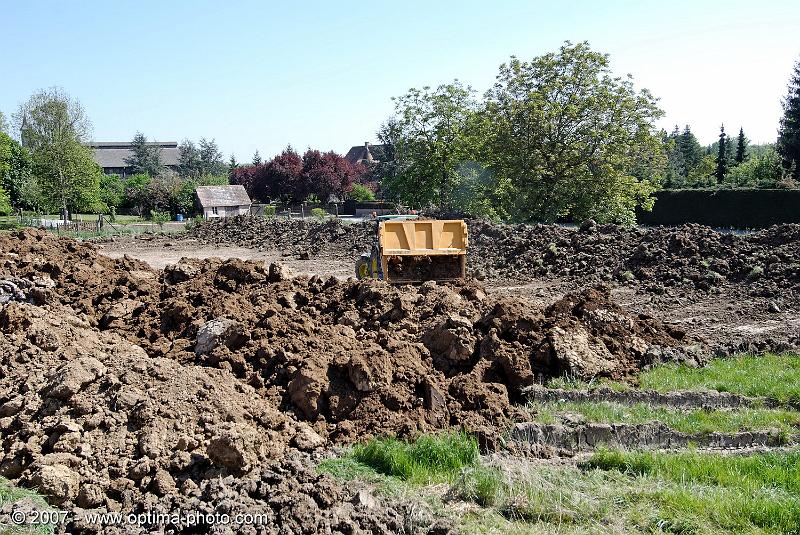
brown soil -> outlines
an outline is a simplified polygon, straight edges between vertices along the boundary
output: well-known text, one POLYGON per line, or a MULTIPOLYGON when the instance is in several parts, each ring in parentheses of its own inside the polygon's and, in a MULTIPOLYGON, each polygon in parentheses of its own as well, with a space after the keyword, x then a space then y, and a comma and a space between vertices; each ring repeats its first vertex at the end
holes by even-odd
MULTIPOLYGON (((566 228, 550 225, 501 225, 469 220, 468 272, 484 280, 489 295, 525 296, 541 308, 567 294, 600 283, 610 285, 613 300, 633 312, 645 314, 703 337, 719 356, 738 352, 786 351, 800 348, 800 263, 800 225, 783 225, 745 235, 724 234, 696 224, 672 228, 629 229, 587 222, 579 228, 566 228)), ((207 223, 194 228, 189 239, 120 240, 101 244, 103 253, 112 256, 131 255, 159 268, 184 256, 205 258, 215 256, 283 262, 298 271, 323 276, 334 275, 343 279, 352 276, 354 263, 359 253, 370 250, 375 231, 375 223, 352 224, 276 219, 237 218, 207 223)))
MULTIPOLYGON (((489 449, 517 414, 513 404, 530 384, 557 375, 632 379, 639 368, 664 359, 698 363, 705 357, 703 341, 645 315, 631 315, 610 300, 608 287, 596 287, 570 294, 544 308, 523 297, 492 298, 474 281, 452 287, 428 283, 411 288, 317 276, 291 276, 284 267, 234 259, 185 260, 160 272, 132 258, 111 259, 98 254, 95 247, 34 230, 0 236, 0 277, 18 287, 0 311, 0 342, 5 348, 0 386, 0 424, 3 430, 0 475, 41 490, 65 509, 135 510, 214 509, 229 502, 249 511, 271 511, 274 532, 352 532, 352 528, 397 532, 403 510, 369 511, 345 503, 351 494, 322 477, 309 473, 298 450, 316 452, 330 444, 348 443, 379 434, 410 436, 431 430, 461 426, 477 434, 489 449)), ((110 530, 73 523, 71 532, 110 530)))

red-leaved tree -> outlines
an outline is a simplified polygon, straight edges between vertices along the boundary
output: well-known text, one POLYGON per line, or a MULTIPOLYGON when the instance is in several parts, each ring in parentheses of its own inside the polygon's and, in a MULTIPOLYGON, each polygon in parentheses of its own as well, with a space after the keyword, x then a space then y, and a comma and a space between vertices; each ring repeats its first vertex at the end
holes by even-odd
POLYGON ((324 203, 335 197, 343 201, 351 190, 353 185, 366 171, 362 164, 353 165, 340 155, 332 151, 324 153, 310 149, 301 157, 290 146, 281 153, 265 164, 245 166, 233 170, 230 179, 231 183, 243 185, 252 199, 261 202, 287 201, 302 202, 312 194, 318 197, 324 203))

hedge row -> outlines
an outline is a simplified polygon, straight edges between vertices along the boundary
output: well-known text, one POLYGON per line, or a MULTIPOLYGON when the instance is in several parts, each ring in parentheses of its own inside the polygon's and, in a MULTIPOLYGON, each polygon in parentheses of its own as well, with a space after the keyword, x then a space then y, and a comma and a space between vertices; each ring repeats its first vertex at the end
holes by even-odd
POLYGON ((664 190, 657 193, 654 209, 650 212, 639 211, 636 216, 639 223, 647 225, 677 225, 685 223, 698 223, 714 227, 751 228, 762 228, 781 223, 800 223, 800 190, 760 189, 737 189, 735 190, 664 190))

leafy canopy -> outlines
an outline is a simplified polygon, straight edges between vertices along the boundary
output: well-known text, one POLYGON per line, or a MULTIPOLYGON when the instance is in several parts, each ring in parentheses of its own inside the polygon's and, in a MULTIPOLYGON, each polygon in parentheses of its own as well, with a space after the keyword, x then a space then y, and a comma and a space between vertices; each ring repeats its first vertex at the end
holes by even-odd
POLYGON ((636 206, 651 207, 652 195, 660 183, 665 162, 660 139, 655 132, 654 121, 664 113, 656 106, 656 100, 647 90, 635 91, 631 78, 616 77, 611 74, 607 55, 593 51, 586 42, 573 45, 567 42, 559 51, 534 58, 529 63, 512 57, 509 63, 501 65, 495 85, 487 94, 487 113, 492 131, 487 161, 499 178, 511 185, 508 210, 518 218, 551 221, 564 217, 634 223, 636 206))
POLYGON ((37 92, 21 105, 14 118, 19 129, 23 146, 31 150, 35 179, 29 184, 26 196, 45 210, 71 209, 81 211, 98 211, 103 209, 100 199, 99 183, 102 172, 94 161, 91 151, 85 145, 92 127, 80 103, 57 87, 37 92))

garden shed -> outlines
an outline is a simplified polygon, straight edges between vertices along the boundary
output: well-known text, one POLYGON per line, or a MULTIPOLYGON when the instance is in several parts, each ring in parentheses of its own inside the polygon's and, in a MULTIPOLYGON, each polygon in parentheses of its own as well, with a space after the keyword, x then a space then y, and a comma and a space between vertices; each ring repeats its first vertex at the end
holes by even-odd
POLYGON ((245 215, 250 213, 251 201, 245 189, 242 185, 226 185, 224 186, 198 186, 196 190, 197 199, 204 218, 216 218, 229 217, 239 215, 245 215))

